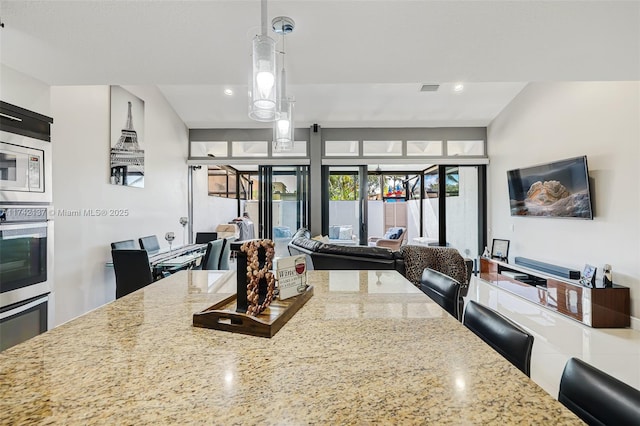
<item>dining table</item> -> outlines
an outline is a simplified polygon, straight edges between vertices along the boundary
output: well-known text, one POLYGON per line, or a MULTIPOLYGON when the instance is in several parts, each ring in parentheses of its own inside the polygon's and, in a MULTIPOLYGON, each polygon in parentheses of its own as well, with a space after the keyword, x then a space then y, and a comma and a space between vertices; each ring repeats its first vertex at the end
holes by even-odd
POLYGON ((172 275, 0 353, 0 424, 423 424, 582 424, 582 421, 396 271, 307 271, 307 283, 313 287, 313 295, 271 339, 193 326, 193 315, 235 294, 237 285, 236 271, 185 270, 172 275))

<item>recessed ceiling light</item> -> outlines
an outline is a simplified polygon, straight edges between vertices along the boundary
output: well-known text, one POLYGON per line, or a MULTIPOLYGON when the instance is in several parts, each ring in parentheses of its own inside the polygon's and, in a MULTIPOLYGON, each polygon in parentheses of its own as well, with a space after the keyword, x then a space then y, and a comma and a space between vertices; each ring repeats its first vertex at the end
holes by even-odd
POLYGON ((453 90, 456 92, 462 92, 464 89, 464 85, 461 83, 456 83, 454 86, 453 90))
POLYGON ((231 89, 225 89, 224 92, 225 95, 228 96, 232 96, 233 94, 233 90, 231 89))

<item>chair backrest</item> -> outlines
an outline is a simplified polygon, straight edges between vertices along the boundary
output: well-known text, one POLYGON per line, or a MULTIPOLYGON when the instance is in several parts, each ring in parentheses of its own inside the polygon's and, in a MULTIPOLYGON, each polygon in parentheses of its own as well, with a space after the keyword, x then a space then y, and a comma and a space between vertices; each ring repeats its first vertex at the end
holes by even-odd
POLYGON ((203 244, 217 239, 218 237, 218 233, 216 232, 197 232, 196 234, 195 243, 198 244, 203 244))
POLYGON ((219 239, 206 243, 208 244, 207 249, 203 257, 201 265, 202 265, 201 270, 218 270, 220 262, 220 257, 223 246, 225 239, 219 239))
POLYGON ((148 253, 153 254, 158 252, 160 248, 156 234, 155 235, 147 236, 139 238, 139 243, 141 248, 148 251, 148 253))
POLYGON ((429 268, 442 273, 458 281, 461 285, 461 295, 465 296, 468 289, 467 267, 463 257, 460 254, 457 249, 449 247, 429 247, 413 245, 405 245, 400 248, 400 254, 404 260, 405 270, 405 277, 415 285, 419 287, 421 277, 425 268, 429 268))
POLYGON ((112 254, 113 263, 116 279, 116 299, 142 288, 153 282, 147 251, 140 249, 113 249, 112 254))
POLYGON ((530 371, 531 353, 534 339, 532 335, 528 333, 515 323, 490 308, 480 305, 473 301, 469 301, 465 310, 463 324, 524 373, 530 377, 530 371))
POLYGON ((561 377, 558 400, 589 425, 635 425, 640 424, 640 391, 626 384, 577 358, 570 358, 566 365, 561 377))
POLYGON ((433 300, 454 317, 459 320, 460 319, 458 299, 459 301, 460 283, 454 279, 444 274, 427 267, 423 272, 420 283, 420 289, 433 300))
POLYGON ((135 242, 134 240, 122 240, 124 241, 112 242, 111 244, 111 248, 114 249, 136 249, 139 247, 136 247, 135 242))
POLYGON ((224 243, 221 251, 219 263, 219 268, 217 269, 224 270, 229 270, 231 265, 229 265, 231 250, 231 242, 235 240, 235 237, 228 237, 223 239, 224 243))

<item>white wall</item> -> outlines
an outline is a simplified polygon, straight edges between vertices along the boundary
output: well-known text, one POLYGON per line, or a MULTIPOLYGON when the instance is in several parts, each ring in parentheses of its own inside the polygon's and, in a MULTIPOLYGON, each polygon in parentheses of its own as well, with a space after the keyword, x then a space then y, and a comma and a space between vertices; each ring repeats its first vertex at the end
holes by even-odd
MULTIPOLYGON (((214 232, 218 224, 225 224, 238 217, 237 200, 219 197, 208 196, 208 172, 206 166, 202 166, 200 170, 194 170, 193 175, 193 228, 194 232, 214 232)), ((252 218, 257 225, 257 216, 252 218)))
POLYGON ((110 242, 157 234, 161 245, 167 245, 163 237, 166 232, 173 231, 180 242, 183 229, 179 222, 180 216, 187 216, 187 152, 188 130, 157 89, 153 87, 124 87, 145 102, 145 139, 140 145, 145 151, 145 188, 137 188, 109 185, 109 86, 67 86, 51 88, 51 113, 55 119, 52 134, 53 154, 54 204, 55 210, 112 209, 128 209, 128 216, 55 216, 55 304, 56 324, 60 324, 114 299, 115 295, 115 281, 112 268, 105 267, 105 263, 111 259, 110 242))
POLYGON ((600 271, 604 263, 612 264, 614 281, 631 288, 631 315, 640 318, 640 155, 640 82, 572 82, 568 83, 535 83, 528 85, 488 127, 488 146, 491 163, 488 169, 489 221, 489 242, 493 238, 511 239, 510 256, 522 256, 581 270, 585 263, 596 265, 600 271), (506 170, 533 165, 587 154, 594 204, 595 220, 556 219, 510 216, 506 170))
POLYGON ((46 83, 28 76, 0 63, 0 100, 13 104, 44 115, 51 116, 50 109, 50 88, 46 83))

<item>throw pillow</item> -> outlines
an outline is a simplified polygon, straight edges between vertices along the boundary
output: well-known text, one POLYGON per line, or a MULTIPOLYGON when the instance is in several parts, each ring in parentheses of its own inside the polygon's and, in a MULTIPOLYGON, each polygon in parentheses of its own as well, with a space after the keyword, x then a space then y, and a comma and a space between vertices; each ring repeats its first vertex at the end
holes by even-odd
POLYGON ((348 225, 350 226, 342 226, 340 227, 339 238, 341 240, 351 240, 353 233, 352 226, 348 225))
POLYGON ((329 238, 332 239, 339 239, 340 235, 340 226, 335 226, 335 225, 329 227, 329 238))
POLYGON ((400 227, 391 227, 385 234, 384 238, 387 239, 399 239, 402 235, 403 229, 400 227))
POLYGON ((317 235, 312 238, 313 240, 318 241, 324 243, 329 243, 329 237, 327 236, 317 235))

